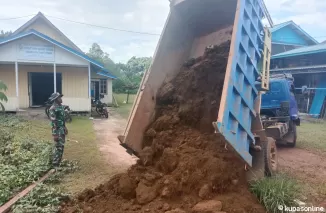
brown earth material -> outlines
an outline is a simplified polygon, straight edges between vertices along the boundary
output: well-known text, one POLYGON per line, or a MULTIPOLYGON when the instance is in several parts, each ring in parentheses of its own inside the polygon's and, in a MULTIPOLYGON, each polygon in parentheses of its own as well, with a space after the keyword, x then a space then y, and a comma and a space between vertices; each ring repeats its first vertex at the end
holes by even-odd
POLYGON ((217 119, 230 45, 229 41, 218 46, 207 48, 204 56, 187 62, 175 79, 163 85, 157 96, 156 117, 146 132, 144 142, 146 146, 140 154, 140 160, 128 170, 127 174, 118 175, 106 183, 96 188, 92 194, 88 190, 79 198, 84 198, 69 203, 62 207, 61 212, 73 212, 77 209, 85 209, 91 207, 93 212, 114 212, 118 213, 127 212, 192 212, 195 205, 207 198, 214 200, 222 201, 223 209, 217 208, 216 211, 222 211, 230 213, 259 212, 265 212, 264 208, 260 205, 255 197, 249 192, 245 177, 244 164, 233 152, 224 149, 225 141, 221 135, 215 133, 212 124, 217 119), (129 200, 123 198, 135 196, 137 199, 129 200))
POLYGON ((196 213, 210 213, 217 212, 221 211, 222 207, 222 203, 219 201, 214 200, 210 200, 208 201, 203 201, 197 204, 193 207, 193 211, 196 213))

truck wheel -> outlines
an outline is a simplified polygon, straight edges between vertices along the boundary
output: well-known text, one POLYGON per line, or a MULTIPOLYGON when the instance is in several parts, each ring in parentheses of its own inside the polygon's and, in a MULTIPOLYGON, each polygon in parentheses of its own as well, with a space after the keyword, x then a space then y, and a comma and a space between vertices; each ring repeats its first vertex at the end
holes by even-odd
POLYGON ((278 164, 278 160, 277 149, 275 141, 273 138, 268 137, 268 141, 264 143, 263 148, 264 155, 265 173, 266 176, 274 176, 277 171, 278 164))
POLYGON ((287 143, 288 146, 292 148, 294 148, 296 146, 297 134, 297 127, 294 121, 291 121, 291 131, 293 132, 289 134, 292 134, 293 141, 291 143, 287 143))

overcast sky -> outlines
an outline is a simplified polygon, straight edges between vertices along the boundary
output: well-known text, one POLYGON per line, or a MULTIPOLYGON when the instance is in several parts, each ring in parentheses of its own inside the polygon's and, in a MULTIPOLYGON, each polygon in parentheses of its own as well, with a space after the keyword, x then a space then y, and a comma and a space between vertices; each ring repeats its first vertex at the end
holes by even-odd
MULTIPOLYGON (((101 46, 103 50, 109 53, 111 58, 116 62, 125 62, 133 56, 152 56, 160 36, 134 34, 87 26, 56 19, 48 16, 52 16, 70 20, 115 28, 160 34, 168 14, 169 8, 169 0, 92 0, 20 0, 11 1, 7 0, 0 0, 1 8, 0 19, 24 16, 26 15, 35 14, 40 11, 55 25, 78 46, 84 51, 87 52, 93 42, 97 42, 101 46)), ((311 35, 319 41, 326 40, 326 0, 265 0, 266 4, 275 24, 290 20, 294 20, 298 24, 311 35)), ((0 29, 14 31, 32 17, 10 20, 0 20, 0 29)))

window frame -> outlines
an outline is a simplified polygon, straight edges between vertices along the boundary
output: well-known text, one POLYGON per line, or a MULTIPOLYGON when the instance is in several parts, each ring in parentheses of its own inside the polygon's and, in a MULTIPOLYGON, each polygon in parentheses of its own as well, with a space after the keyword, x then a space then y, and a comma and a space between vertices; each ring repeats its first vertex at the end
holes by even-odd
POLYGON ((106 94, 107 96, 108 88, 107 79, 100 79, 99 86, 99 91, 100 89, 99 93, 102 94, 106 94))

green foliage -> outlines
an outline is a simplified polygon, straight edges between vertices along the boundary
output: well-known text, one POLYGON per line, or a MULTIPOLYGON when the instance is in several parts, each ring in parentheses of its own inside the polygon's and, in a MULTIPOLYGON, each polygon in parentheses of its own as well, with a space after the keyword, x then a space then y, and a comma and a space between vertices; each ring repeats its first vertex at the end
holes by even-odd
POLYGON ((77 170, 78 168, 77 163, 65 160, 63 160, 60 167, 58 171, 52 175, 46 180, 45 180, 43 184, 40 184, 36 187, 25 197, 21 199, 14 205, 12 213, 19 213, 23 212, 26 213, 28 212, 33 213, 52 213, 57 212, 61 202, 69 199, 69 194, 63 192, 60 188, 55 186, 54 184, 59 183, 61 179, 64 175, 77 170))
MULTIPOLYGON (((15 116, 2 115, 0 118, 0 198, 0 207, 12 197, 45 174, 50 169, 51 165, 52 151, 53 145, 52 141, 48 141, 36 140, 29 137, 28 134, 23 137, 18 137, 18 132, 27 130, 30 124, 30 123, 15 116)), ((66 174, 74 171, 78 168, 76 162, 72 162, 64 160, 59 170, 48 178, 44 183, 45 185, 41 185, 32 191, 28 196, 21 199, 19 201, 14 208, 13 212, 56 212, 61 198, 68 196, 52 185, 56 183, 59 183, 61 178, 66 174)))
POLYGON ((17 202, 14 206, 12 210, 13 213, 48 213, 57 212, 60 204, 62 200, 67 199, 69 195, 62 192, 59 188, 55 187, 45 184, 40 184, 34 188, 28 195, 17 202))
POLYGON ((1 30, 0 33, 0 39, 2 39, 6 37, 11 35, 13 33, 10 31, 5 31, 1 30))
POLYGON ((25 126, 26 124, 26 122, 21 118, 20 117, 8 114, 4 114, 6 115, 1 115, 0 118, 0 125, 1 123, 0 127, 9 127, 20 128, 25 126))
POLYGON ((110 71, 114 75, 119 79, 113 80, 113 91, 119 93, 129 92, 130 93, 136 93, 142 79, 144 72, 149 68, 152 61, 152 57, 142 57, 138 58, 134 56, 125 64, 121 63, 115 63, 109 58, 109 54, 104 52, 101 48, 99 44, 94 43, 87 54, 89 57, 102 63, 106 69, 110 71))
POLYGON ((293 207, 298 205, 293 201, 298 198, 300 194, 300 189, 298 183, 294 180, 288 177, 279 175, 271 178, 264 178, 255 182, 251 184, 251 189, 252 193, 256 195, 262 205, 264 205, 268 212, 273 213, 278 213, 283 212, 277 207, 282 206, 289 206, 287 207, 293 206, 293 207))
POLYGON ((6 130, 0 129, 0 183, 1 181, 0 190, 0 205, 4 204, 11 196, 18 192, 23 188, 27 187, 31 183, 37 180, 49 169, 50 165, 50 158, 52 150, 52 146, 51 142, 43 141, 37 141, 27 138, 20 141, 15 141, 13 134, 6 130))
POLYGON ((2 102, 6 102, 8 101, 7 96, 3 93, 5 92, 2 92, 7 90, 7 86, 0 80, 0 107, 3 112, 5 110, 4 106, 2 102))

